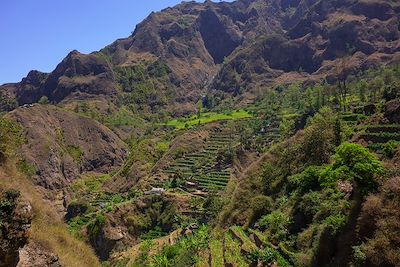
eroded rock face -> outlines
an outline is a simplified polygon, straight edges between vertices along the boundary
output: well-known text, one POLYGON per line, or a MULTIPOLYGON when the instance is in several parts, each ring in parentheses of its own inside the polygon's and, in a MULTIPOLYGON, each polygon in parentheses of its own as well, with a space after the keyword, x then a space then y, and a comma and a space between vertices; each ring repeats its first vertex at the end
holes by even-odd
POLYGON ((215 64, 221 64, 226 56, 230 55, 241 43, 241 34, 239 29, 235 29, 235 24, 229 20, 224 23, 222 20, 214 10, 210 8, 203 11, 200 15, 198 20, 199 28, 205 46, 208 52, 213 59, 215 64))
POLYGON ((16 266, 19 260, 19 249, 27 243, 29 236, 29 231, 33 213, 32 208, 29 202, 21 198, 18 191, 10 190, 6 191, 0 191, 0 265, 2 267, 9 267, 16 266))
POLYGON ((62 189, 82 173, 92 171, 100 173, 107 173, 113 169, 119 167, 123 162, 127 153, 127 149, 125 145, 111 130, 97 122, 88 118, 82 117, 70 112, 65 111, 54 106, 46 105, 35 105, 34 107, 26 108, 20 108, 8 114, 9 117, 21 124, 25 131, 27 142, 22 148, 24 157, 37 171, 34 177, 36 184, 48 189, 62 189))
POLYGON ((115 247, 118 241, 122 240, 127 235, 122 228, 112 224, 112 220, 107 220, 103 223, 105 224, 94 226, 99 228, 95 231, 91 230, 93 231, 89 234, 89 240, 92 246, 101 260, 107 260, 109 257, 111 252, 115 247))

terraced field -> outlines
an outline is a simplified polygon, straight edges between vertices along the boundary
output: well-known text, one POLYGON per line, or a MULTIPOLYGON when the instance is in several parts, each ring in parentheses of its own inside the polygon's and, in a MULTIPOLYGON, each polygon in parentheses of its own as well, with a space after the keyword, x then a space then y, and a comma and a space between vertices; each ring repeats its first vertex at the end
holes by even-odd
POLYGON ((359 124, 368 117, 367 115, 355 113, 347 112, 348 113, 343 113, 339 116, 346 124, 352 126, 357 134, 359 139, 362 139, 368 143, 368 148, 373 151, 377 153, 382 154, 384 149, 388 142, 394 142, 400 144, 400 124, 386 124, 364 125, 359 124))
POLYGON ((344 112, 340 114, 340 119, 344 122, 349 125, 354 125, 354 126, 361 122, 363 120, 367 118, 367 116, 363 114, 354 113, 350 112, 344 112))
POLYGON ((268 242, 261 232, 253 230, 252 232, 248 233, 244 231, 241 227, 236 226, 232 226, 229 230, 222 234, 222 237, 213 239, 209 242, 209 260, 210 266, 232 266, 236 267, 255 266, 268 266, 274 262, 279 264, 277 266, 292 266, 290 262, 291 258, 290 252, 287 251, 282 244, 275 246, 268 242), (255 254, 261 255, 265 254, 269 257, 261 257, 257 259, 250 256, 255 254))
POLYGON ((237 144, 237 136, 226 130, 224 131, 219 131, 213 132, 205 144, 203 150, 198 152, 187 154, 177 160, 162 172, 169 174, 181 173, 184 179, 198 183, 203 189, 212 189, 223 190, 226 186, 230 178, 231 173, 229 168, 222 168, 216 167, 218 152, 223 149, 237 144))
POLYGON ((360 138, 365 140, 368 144, 368 148, 376 152, 381 153, 382 150, 386 143, 390 141, 394 141, 400 143, 400 124, 381 124, 379 125, 363 125, 358 127, 360 134, 360 138))

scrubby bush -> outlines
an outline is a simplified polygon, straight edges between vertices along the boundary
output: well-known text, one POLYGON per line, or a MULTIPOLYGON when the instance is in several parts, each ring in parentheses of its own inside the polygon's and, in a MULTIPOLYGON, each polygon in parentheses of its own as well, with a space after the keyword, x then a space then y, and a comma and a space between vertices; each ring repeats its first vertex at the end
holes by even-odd
POLYGON ((279 127, 281 136, 282 140, 283 139, 287 138, 293 135, 295 131, 295 120, 291 119, 288 119, 284 118, 280 123, 279 127))
POLYGON ((47 96, 43 96, 39 99, 38 103, 44 105, 45 104, 49 104, 49 100, 47 96))
POLYGON ((88 235, 90 239, 95 239, 101 232, 103 227, 106 222, 106 216, 100 213, 98 215, 97 213, 95 220, 89 224, 87 228, 88 232, 88 235))
POLYGON ((235 150, 231 147, 224 147, 224 148, 218 151, 217 160, 219 162, 223 164, 232 164, 234 159, 235 159, 236 155, 235 150))

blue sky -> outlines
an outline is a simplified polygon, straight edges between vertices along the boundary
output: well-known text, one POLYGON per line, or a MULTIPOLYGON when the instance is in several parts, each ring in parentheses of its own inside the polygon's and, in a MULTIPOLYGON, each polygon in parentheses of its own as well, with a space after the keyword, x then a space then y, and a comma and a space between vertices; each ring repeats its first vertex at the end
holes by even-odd
POLYGON ((84 53, 89 53, 100 49, 117 39, 129 36, 137 24, 141 21, 152 11, 158 11, 169 6, 174 6, 182 1, 179 0, 61 0, 0 0, 0 84, 19 81, 32 69, 47 72, 52 71, 61 60, 72 50, 76 49, 84 53))

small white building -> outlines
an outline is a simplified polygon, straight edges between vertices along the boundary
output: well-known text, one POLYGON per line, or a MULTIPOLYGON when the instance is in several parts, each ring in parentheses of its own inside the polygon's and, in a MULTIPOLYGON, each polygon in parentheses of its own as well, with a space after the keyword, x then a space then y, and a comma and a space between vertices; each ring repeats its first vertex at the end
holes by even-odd
POLYGON ((150 190, 143 193, 146 195, 163 195, 165 192, 166 191, 162 188, 153 188, 150 190))

